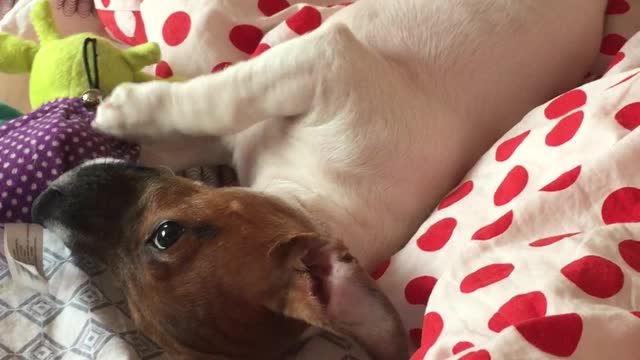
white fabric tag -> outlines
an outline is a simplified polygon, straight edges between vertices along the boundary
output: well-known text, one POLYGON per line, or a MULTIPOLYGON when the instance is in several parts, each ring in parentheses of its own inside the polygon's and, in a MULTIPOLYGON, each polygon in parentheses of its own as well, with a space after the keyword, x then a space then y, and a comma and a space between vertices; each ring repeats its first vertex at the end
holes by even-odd
POLYGON ((48 283, 44 272, 43 257, 43 236, 44 230, 40 225, 34 224, 4 224, 4 252, 12 279, 18 285, 28 287, 41 292, 48 292, 48 283))

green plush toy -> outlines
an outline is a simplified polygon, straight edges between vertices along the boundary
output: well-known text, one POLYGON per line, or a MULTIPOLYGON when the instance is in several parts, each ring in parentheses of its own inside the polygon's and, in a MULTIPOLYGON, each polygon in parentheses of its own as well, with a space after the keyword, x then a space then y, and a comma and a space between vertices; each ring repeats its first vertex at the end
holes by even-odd
POLYGON ((5 33, 0 33, 0 71, 13 74, 22 73, 31 73, 29 93, 31 106, 35 109, 47 102, 60 98, 78 97, 90 88, 99 88, 102 94, 106 96, 119 84, 127 82, 141 82, 155 80, 153 76, 140 71, 146 66, 160 62, 160 49, 156 43, 147 43, 124 50, 117 47, 108 39, 89 33, 80 33, 61 39, 55 25, 48 0, 38 0, 31 11, 31 19, 40 44, 5 33), (91 40, 93 56, 88 62, 87 55, 87 40, 91 40), (95 83, 87 82, 88 72, 91 67, 94 74, 95 83), (98 68, 100 73, 99 86, 98 81, 98 68))

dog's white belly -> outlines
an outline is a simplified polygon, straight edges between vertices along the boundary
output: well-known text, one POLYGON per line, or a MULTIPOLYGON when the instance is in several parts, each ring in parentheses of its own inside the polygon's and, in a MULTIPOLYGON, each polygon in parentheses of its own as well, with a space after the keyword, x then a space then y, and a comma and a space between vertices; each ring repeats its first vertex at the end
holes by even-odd
POLYGON ((388 63, 368 67, 366 55, 356 50, 345 58, 360 64, 346 72, 347 78, 332 79, 331 92, 316 98, 311 111, 293 119, 274 119, 258 124, 236 136, 234 158, 242 184, 286 198, 296 198, 313 218, 324 223, 331 234, 344 240, 356 255, 372 266, 397 250, 406 242, 436 203, 457 182, 484 151, 530 109, 551 97, 578 84, 596 55, 604 0, 594 2, 568 24, 557 14, 583 4, 577 0, 549 3, 548 9, 542 10, 537 0, 519 0, 519 6, 512 6, 510 0, 455 1, 457 5, 437 1, 415 0, 392 2, 385 0, 362 0, 330 18, 325 26, 338 22, 347 24, 357 39, 388 63), (567 56, 554 55, 559 47, 565 50, 567 56), (430 23, 422 29, 418 26, 426 21, 430 23), (534 17, 526 11, 537 11, 534 17))
MULTIPOLYGON (((460 158, 454 153, 463 148, 450 141, 450 150, 447 146, 416 140, 404 135, 394 136, 378 131, 378 137, 367 136, 358 140, 357 132, 343 127, 350 122, 337 119, 315 127, 303 127, 299 121, 290 119, 272 119, 244 131, 235 138, 234 159, 241 185, 273 194, 302 206, 323 230, 344 241, 369 270, 403 246, 441 196, 466 171, 462 162, 447 162, 446 157, 460 158)), ((413 122, 418 120, 401 117, 397 121, 413 122)), ((360 129, 374 132, 376 129, 360 129)))

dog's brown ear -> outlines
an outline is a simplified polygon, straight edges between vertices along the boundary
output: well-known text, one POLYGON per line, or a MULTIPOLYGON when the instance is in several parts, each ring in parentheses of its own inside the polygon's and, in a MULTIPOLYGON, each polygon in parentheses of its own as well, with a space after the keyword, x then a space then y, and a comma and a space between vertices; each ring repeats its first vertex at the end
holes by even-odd
POLYGON ((269 306, 274 310, 317 327, 342 335, 348 336, 359 342, 375 360, 408 359, 408 342, 399 316, 389 301, 341 242, 332 241, 315 234, 302 234, 279 244, 269 253, 287 275, 286 287, 269 306))

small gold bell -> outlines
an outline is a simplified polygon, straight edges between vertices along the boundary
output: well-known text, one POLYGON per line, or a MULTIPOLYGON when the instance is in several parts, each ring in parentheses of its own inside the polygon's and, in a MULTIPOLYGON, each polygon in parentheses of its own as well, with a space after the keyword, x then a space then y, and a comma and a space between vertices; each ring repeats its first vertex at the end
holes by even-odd
POLYGON ((98 89, 91 89, 84 91, 81 96, 81 99, 84 105, 88 107, 96 107, 101 103, 102 99, 102 94, 100 90, 98 89))

